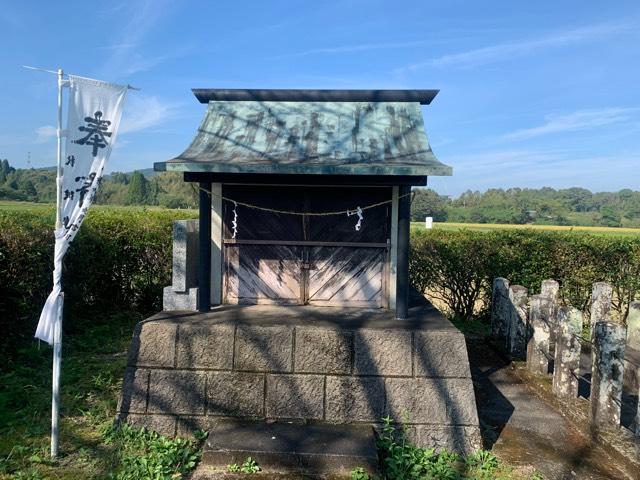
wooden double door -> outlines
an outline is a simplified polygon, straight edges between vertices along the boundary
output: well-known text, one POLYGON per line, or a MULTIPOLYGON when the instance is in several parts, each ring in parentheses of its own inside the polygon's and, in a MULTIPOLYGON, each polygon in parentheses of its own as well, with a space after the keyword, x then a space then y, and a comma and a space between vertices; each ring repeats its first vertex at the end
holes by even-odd
POLYGON ((355 209, 391 200, 391 189, 387 187, 303 187, 223 185, 224 276, 224 303, 257 304, 300 304, 380 307, 387 306, 387 292, 390 214, 391 206, 389 202, 363 211, 361 220, 355 209), (347 210, 354 212, 349 215, 294 215, 286 212, 328 213, 347 210))

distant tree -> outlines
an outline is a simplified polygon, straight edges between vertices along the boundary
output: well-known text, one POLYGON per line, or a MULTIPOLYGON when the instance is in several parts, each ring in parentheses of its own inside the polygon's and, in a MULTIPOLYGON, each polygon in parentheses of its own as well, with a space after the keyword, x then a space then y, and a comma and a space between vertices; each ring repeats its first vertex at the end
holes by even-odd
POLYGON ((414 190, 414 198, 411 207, 411 217, 413 221, 424 221, 425 217, 431 216, 436 222, 442 222, 446 221, 448 216, 447 207, 449 201, 448 197, 440 195, 431 189, 420 188, 414 190))
POLYGON ((127 185, 129 182, 129 177, 126 173, 120 172, 113 172, 109 177, 110 181, 114 183, 119 184, 127 185))
POLYGON ((31 199, 37 201, 37 195, 38 197, 37 191, 32 181, 28 179, 23 179, 18 182, 18 186, 17 190, 18 190, 26 195, 31 199))
POLYGON ((11 167, 7 159, 3 159, 0 163, 0 184, 5 182, 8 176, 16 170, 12 167, 11 167))
POLYGON ((601 219, 601 223, 603 226, 614 227, 621 227, 621 217, 619 213, 614 210, 612 206, 605 205, 600 208, 601 219))
POLYGON ((140 171, 136 171, 131 174, 129 181, 126 199, 126 203, 130 205, 136 204, 141 205, 149 203, 149 182, 140 171))

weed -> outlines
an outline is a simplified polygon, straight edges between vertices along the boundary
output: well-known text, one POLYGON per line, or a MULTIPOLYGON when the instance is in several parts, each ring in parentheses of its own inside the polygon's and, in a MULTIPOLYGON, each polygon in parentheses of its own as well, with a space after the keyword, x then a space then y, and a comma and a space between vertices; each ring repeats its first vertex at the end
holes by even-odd
POLYGON ((460 478, 456 466, 459 457, 456 453, 444 452, 436 453, 434 449, 419 448, 407 440, 404 428, 398 430, 389 416, 383 419, 384 424, 378 440, 378 447, 383 460, 383 473, 388 480, 421 480, 427 478, 435 478, 445 480, 451 480, 460 478))
POLYGON ((235 463, 227 466, 227 471, 230 473, 238 473, 251 474, 258 473, 261 469, 255 460, 249 457, 240 465, 235 463))
POLYGON ((351 471, 351 479, 354 480, 371 480, 371 476, 361 467, 357 467, 351 471))
POLYGON ((142 428, 136 428, 126 424, 113 425, 104 429, 103 436, 106 444, 112 444, 116 446, 118 465, 115 472, 110 474, 110 478, 117 480, 131 480, 144 478, 151 480, 178 479, 192 470, 197 464, 200 459, 201 453, 197 445, 190 441, 182 439, 171 439, 142 428))
POLYGON ((494 475, 499 466, 499 461, 491 452, 484 450, 480 450, 475 453, 467 457, 465 461, 467 468, 475 474, 474 477, 480 479, 489 479, 494 478, 494 475))

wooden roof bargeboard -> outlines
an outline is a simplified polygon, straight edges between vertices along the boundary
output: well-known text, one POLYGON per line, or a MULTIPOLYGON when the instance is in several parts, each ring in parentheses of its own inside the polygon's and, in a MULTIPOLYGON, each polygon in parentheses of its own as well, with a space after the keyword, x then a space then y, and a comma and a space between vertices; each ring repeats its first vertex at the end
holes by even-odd
POLYGON ((452 168, 437 161, 426 136, 420 102, 272 101, 250 100, 235 101, 209 101, 207 111, 196 136, 185 152, 171 160, 154 164, 156 170, 192 172, 283 174, 386 175, 451 175, 452 168))

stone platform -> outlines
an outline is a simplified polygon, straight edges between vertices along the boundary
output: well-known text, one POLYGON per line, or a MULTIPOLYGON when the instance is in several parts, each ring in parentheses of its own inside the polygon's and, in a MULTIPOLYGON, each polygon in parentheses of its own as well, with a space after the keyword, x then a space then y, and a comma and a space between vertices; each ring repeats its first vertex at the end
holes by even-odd
POLYGON ((407 425, 410 437, 419 445, 467 452, 481 447, 478 417, 464 336, 433 307, 422 299, 411 307, 409 321, 397 321, 389 310, 298 306, 220 306, 206 313, 172 311, 160 313, 137 325, 132 342, 118 411, 120 419, 170 435, 188 436, 198 429, 211 429, 222 420, 237 419, 254 422, 288 424, 377 426, 386 415, 407 425))

